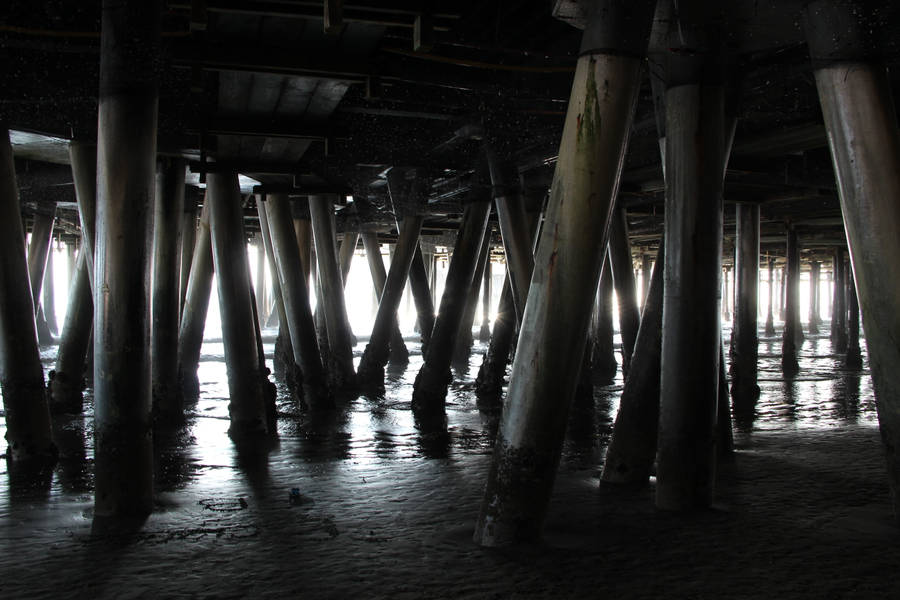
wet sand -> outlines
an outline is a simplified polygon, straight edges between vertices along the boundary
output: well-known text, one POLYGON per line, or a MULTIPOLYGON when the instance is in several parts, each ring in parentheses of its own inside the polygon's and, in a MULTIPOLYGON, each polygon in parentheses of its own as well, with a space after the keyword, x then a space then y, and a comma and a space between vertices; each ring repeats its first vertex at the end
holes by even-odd
POLYGON ((481 356, 475 355, 448 397, 448 436, 435 438, 418 436, 409 413, 409 395, 421 358, 415 351, 408 370, 392 374, 384 397, 351 399, 328 422, 313 422, 286 397, 280 399, 279 441, 266 451, 237 451, 227 436, 227 392, 219 344, 206 344, 200 373, 203 394, 186 429, 158 443, 157 510, 132 534, 91 534, 91 419, 78 417, 56 425, 63 460, 41 480, 4 470, 0 476, 0 598, 220 598, 305 596, 311 598, 892 598, 900 594, 900 574, 895 551, 900 534, 892 516, 869 376, 840 370, 826 337, 804 343, 799 380, 785 383, 778 372, 777 340, 763 340, 760 348, 762 396, 753 422, 740 423, 734 461, 721 465, 715 510, 685 515, 655 511, 652 486, 635 492, 599 488, 599 470, 622 382, 595 391, 593 406, 581 407, 572 418, 543 543, 517 549, 482 549, 470 541, 490 457, 491 420, 478 412, 471 389, 481 356), (291 488, 299 488, 300 499, 289 501, 291 488))

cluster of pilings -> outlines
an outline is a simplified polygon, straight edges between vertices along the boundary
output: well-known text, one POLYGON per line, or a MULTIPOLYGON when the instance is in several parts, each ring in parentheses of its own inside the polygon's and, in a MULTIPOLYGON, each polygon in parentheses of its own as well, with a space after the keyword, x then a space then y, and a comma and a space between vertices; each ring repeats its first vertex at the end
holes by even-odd
MULTIPOLYGON (((387 174, 398 236, 387 272, 374 231, 347 232, 338 249, 334 197, 319 194, 295 203, 285 194, 257 195, 258 252, 268 260, 279 327, 278 358, 293 394, 311 410, 331 410, 347 392, 384 385, 384 366, 409 359, 396 317, 407 281, 415 301, 424 359, 413 388, 412 409, 422 430, 446 427, 444 405, 454 360, 468 355, 481 288, 489 299, 494 207, 507 270, 497 317, 490 332, 483 303, 482 336, 489 344, 476 385, 481 405, 503 409, 475 539, 486 546, 535 539, 540 533, 561 451, 570 406, 577 394, 615 374, 612 320, 613 289, 618 300, 624 389, 602 476, 604 483, 646 484, 655 465, 657 507, 686 511, 713 504, 717 459, 731 450, 731 415, 751 414, 760 390, 757 385, 760 206, 742 202, 736 212, 730 405, 722 340, 723 250, 723 182, 737 120, 719 7, 692 5, 675 16, 669 2, 602 0, 584 32, 552 185, 543 217, 486 135, 483 148, 492 190, 466 203, 437 311, 420 238, 424 216, 416 211, 416 175, 395 167, 387 174), (642 257, 644 299, 639 301, 625 207, 617 205, 619 180, 647 51, 653 54, 654 89, 666 186, 665 226, 655 261, 642 257), (379 300, 374 324, 357 371, 344 294, 345 277, 361 236, 379 300), (506 399, 501 392, 511 356, 506 399)), ((152 506, 153 429, 178 425, 199 388, 196 374, 213 277, 217 279, 229 391, 230 433, 239 443, 275 434, 275 397, 262 349, 261 316, 268 301, 252 286, 238 174, 224 169, 208 173, 199 220, 196 199, 185 194, 185 161, 156 155, 157 61, 161 13, 155 3, 104 3, 97 144, 73 140, 71 154, 82 236, 55 368, 46 387, 38 352, 38 303, 54 216, 36 215, 27 259, 11 148, 6 135, 0 148, 0 266, 0 376, 6 412, 10 461, 52 460, 51 411, 80 411, 87 363, 93 363, 97 517, 147 514, 152 506)), ((900 431, 898 319, 892 300, 898 296, 900 194, 900 138, 884 72, 871 58, 864 31, 853 31, 849 5, 818 0, 805 6, 803 18, 838 180, 851 261, 839 247, 833 257, 832 343, 849 368, 860 367, 859 312, 863 315, 892 489, 900 491, 900 431)), ((797 225, 786 222, 782 366, 787 377, 799 372, 798 350, 804 342, 799 311, 800 253, 797 225)), ((810 262, 810 333, 818 331, 820 261, 810 262)), ((774 336, 772 260, 766 334, 774 336)))

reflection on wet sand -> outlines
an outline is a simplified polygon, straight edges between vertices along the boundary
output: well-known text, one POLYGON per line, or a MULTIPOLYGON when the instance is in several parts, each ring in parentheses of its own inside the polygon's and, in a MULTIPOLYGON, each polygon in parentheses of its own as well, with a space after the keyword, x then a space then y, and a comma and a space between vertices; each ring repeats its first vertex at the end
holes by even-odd
MULTIPOLYGON (((92 521, 92 427, 90 396, 86 415, 57 417, 53 426, 61 457, 54 469, 28 473, 15 469, 0 474, 0 513, 13 535, 33 540, 22 552, 40 554, 41 548, 75 532, 72 566, 105 563, 125 574, 139 565, 123 555, 141 554, 158 577, 196 553, 256 539, 258 553, 273 546, 296 562, 301 556, 314 565, 323 543, 341 540, 357 554, 394 573, 410 554, 384 558, 379 553, 404 539, 437 544, 462 557, 472 550, 470 538, 499 417, 498 406, 479 408, 473 386, 485 344, 476 344, 467 371, 459 369, 448 393, 445 419, 438 427, 420 428, 410 409, 413 380, 423 361, 417 344, 410 344, 410 363, 405 369, 390 368, 383 393, 340 398, 337 411, 309 412, 279 386, 277 436, 257 443, 237 443, 228 437, 227 386, 220 342, 206 343, 200 369, 201 394, 181 429, 155 432, 156 510, 149 519, 115 531, 116 545, 88 541, 111 535, 108 522, 92 521)), ((778 338, 760 340, 760 398, 754 406, 734 412, 739 455, 734 466, 723 467, 723 477, 734 479, 772 442, 767 436, 817 436, 816 444, 848 427, 872 431, 877 423, 869 373, 843 369, 826 336, 808 337, 799 352, 800 375, 788 382, 781 375, 778 338)), ((593 395, 580 397, 573 405, 561 462, 558 497, 593 493, 585 511, 609 511, 616 500, 596 495, 597 478, 622 389, 621 376, 612 385, 594 385, 593 395)), ((558 515, 595 522, 596 516, 576 516, 567 503, 548 524, 556 539, 571 527, 558 515)), ((116 595, 99 573, 87 577, 100 595, 116 595)), ((641 521, 659 526, 644 490, 635 501, 648 505, 641 521)), ((196 584, 187 584, 187 593, 204 589, 196 584)), ((596 526, 608 537, 611 525, 596 526)), ((876 469, 877 484, 884 476, 876 469)), ((356 345, 357 358, 364 345, 356 345)), ((236 588, 252 595, 253 589, 236 588)), ((271 358, 271 342, 265 348, 271 358)))

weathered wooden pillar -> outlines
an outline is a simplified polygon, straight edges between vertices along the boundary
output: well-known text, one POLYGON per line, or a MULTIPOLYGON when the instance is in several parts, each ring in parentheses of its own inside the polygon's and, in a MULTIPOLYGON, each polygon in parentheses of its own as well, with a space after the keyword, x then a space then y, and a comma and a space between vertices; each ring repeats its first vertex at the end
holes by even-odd
POLYGON ((860 343, 860 329, 859 325, 860 315, 858 299, 855 283, 855 278, 852 271, 852 265, 847 265, 847 275, 846 280, 847 288, 846 292, 847 302, 847 330, 848 338, 847 351, 844 362, 846 367, 852 369, 862 369, 862 361, 860 343))
POLYGON ((831 327, 831 339, 835 353, 842 354, 846 352, 848 342, 846 316, 847 312, 845 291, 846 283, 844 252, 843 248, 834 248, 833 269, 834 276, 831 327))
POLYGON ((815 260, 810 260, 810 274, 809 313, 808 326, 810 334, 817 334, 819 331, 819 325, 821 321, 819 309, 819 294, 820 272, 820 263, 815 260))
POLYGON ((619 326, 622 343, 622 365, 623 375, 627 376, 640 322, 640 314, 638 306, 630 245, 628 238, 626 211, 618 207, 612 217, 609 230, 609 257, 619 310, 619 326))
POLYGON ((183 310, 186 298, 191 268, 191 264, 196 240, 197 226, 197 203, 193 194, 186 196, 182 218, 181 256, 180 263, 179 308, 183 310))
POLYGON ((633 356, 632 367, 626 379, 602 471, 601 481, 607 483, 637 485, 647 484, 656 454, 659 416, 661 355, 662 347, 663 282, 665 243, 661 241, 652 278, 649 286, 633 356))
POLYGON ((535 258, 534 270, 487 484, 475 534, 477 543, 492 546, 538 538, 550 496, 587 338, 587 332, 608 238, 606 234, 616 193, 642 71, 654 2, 632 2, 626 10, 618 1, 598 1, 583 36, 543 230, 535 258))
POLYGON ((759 395, 759 388, 757 384, 758 360, 758 301, 760 222, 760 208, 758 204, 740 203, 736 207, 735 271, 736 293, 736 302, 731 353, 731 372, 732 382, 731 393, 734 403, 744 405, 755 402, 759 395))
POLYGON ((12 462, 53 459, 57 452, 51 438, 51 427, 34 319, 33 297, 30 290, 25 284, 28 280, 28 266, 25 253, 25 238, 22 224, 13 156, 6 124, 0 124, 0 218, 0 387, 2 391, 6 422, 7 456, 12 462))
POLYGON ((154 415, 158 421, 180 422, 184 418, 178 379, 178 341, 180 308, 179 297, 181 250, 181 228, 183 220, 185 189, 185 161, 181 158, 162 159, 158 166, 154 209, 153 242, 152 307, 151 348, 151 380, 154 415))
POLYGON ((473 331, 481 287, 486 264, 489 258, 491 231, 491 227, 487 226, 485 236, 482 242, 476 267, 468 293, 456 340, 453 361, 457 368, 467 370, 472 347, 474 340, 473 331))
POLYGON ((230 435, 238 438, 267 433, 266 374, 260 368, 258 357, 256 326, 253 310, 241 198, 237 174, 233 172, 207 174, 207 197, 214 267, 216 273, 229 392, 230 435))
POLYGON ((591 337, 592 343, 592 369, 594 377, 600 384, 607 385, 614 381, 618 365, 615 357, 614 344, 613 309, 613 284, 611 270, 608 265, 603 268, 597 291, 591 337))
POLYGON ((296 233, 292 226, 289 198, 283 195, 274 195, 269 197, 260 209, 260 214, 264 216, 271 244, 276 276, 283 301, 284 314, 282 323, 288 331, 294 364, 299 366, 302 377, 303 396, 307 405, 314 409, 333 408, 333 399, 327 387, 326 374, 318 348, 314 321, 309 299, 308 281, 304 274, 296 233))
POLYGON ((475 384, 475 389, 479 406, 488 409, 494 409, 500 406, 506 369, 513 343, 516 323, 515 305, 508 275, 504 282, 499 301, 497 314, 493 327, 488 349, 483 358, 475 384))
POLYGON ((781 362, 782 370, 786 376, 796 375, 799 371, 799 365, 797 360, 798 342, 797 334, 799 307, 799 250, 797 240, 797 233, 793 223, 786 223, 787 231, 786 264, 785 319, 782 343, 782 355, 781 362))
MULTIPOLYGON (((371 337, 366 352, 371 345, 370 359, 361 360, 360 365, 361 370, 365 361, 366 383, 383 383, 384 373, 383 367, 389 361, 393 364, 408 364, 409 354, 400 331, 396 314, 406 281, 406 275, 404 279, 393 283, 398 289, 391 289, 387 309, 395 303, 393 312, 387 312, 384 318, 388 321, 378 324, 376 311, 376 323, 379 327, 377 344, 373 347, 371 337), (382 347, 384 333, 388 334, 387 347, 382 347), (379 330, 383 327, 388 327, 387 332, 379 330)), ((381 253, 381 247, 374 232, 364 232, 363 240, 374 288, 374 292, 380 308, 388 278, 381 253)), ((413 243, 418 244, 418 231, 413 243)), ((410 262, 414 254, 410 251, 410 262)), ((393 267, 396 258, 390 262, 393 267)), ((422 230, 420 221, 418 230, 422 230)))
POLYGON ((816 1, 808 4, 805 10, 805 27, 830 148, 839 184, 839 193, 865 332, 882 437, 885 443, 889 476, 896 515, 900 516, 900 350, 900 312, 896 309, 900 294, 900 205, 896 202, 900 194, 900 134, 886 70, 869 57, 865 43, 869 24, 879 21, 864 5, 816 1))
POLYGON ((178 352, 179 376, 183 400, 194 401, 199 397, 199 382, 197 374, 213 280, 214 270, 210 229, 210 203, 207 196, 201 211, 191 262, 191 266, 179 330, 178 352))
MULTIPOLYGON (((380 294, 378 309, 370 338, 359 364, 358 375, 361 382, 371 385, 384 385, 384 367, 395 350, 392 340, 396 338, 397 324, 396 314, 415 254, 419 253, 418 246, 419 236, 424 218, 417 215, 406 215, 400 223, 396 250, 380 294)), ((384 269, 376 234, 368 233, 363 235, 366 252, 370 262, 374 281, 379 264, 384 269)))
POLYGON ((450 367, 463 314, 477 264, 488 221, 491 205, 490 200, 475 200, 466 205, 462 219, 432 335, 425 352, 425 360, 415 380, 412 402, 412 408, 419 422, 427 428, 441 425, 444 420, 444 405, 448 386, 452 378, 450 367))
POLYGON ((328 342, 330 352, 328 373, 332 387, 336 390, 353 388, 357 383, 353 363, 352 348, 341 275, 335 248, 334 207, 332 198, 328 196, 309 196, 309 205, 320 285, 323 293, 321 303, 326 323, 328 342))
POLYGON ((490 324, 490 312, 492 288, 492 262, 488 256, 483 275, 482 296, 482 322, 478 337, 479 341, 484 343, 489 341, 491 331, 490 324))
POLYGON ((95 518, 142 516, 152 511, 153 466, 150 373, 150 298, 146 288, 151 260, 149 251, 155 172, 157 127, 159 38, 161 22, 161 2, 104 0, 102 5, 97 164, 96 238, 94 252, 94 350, 95 518))
POLYGON ((34 307, 33 315, 37 315, 40 306, 42 286, 52 240, 52 236, 55 217, 55 205, 50 212, 35 212, 34 217, 31 238, 28 250, 28 270, 32 300, 34 307))
POLYGON ((695 20, 681 19, 670 30, 670 49, 666 87, 666 166, 667 182, 665 232, 666 255, 656 505, 663 510, 686 510, 711 506, 715 481, 717 408, 721 335, 723 192, 724 173, 730 150, 725 124, 725 91, 721 61, 724 56, 711 36, 718 9, 711 6, 692 11, 695 20), (703 48, 701 52, 678 52, 689 48, 703 48))
POLYGON ((767 315, 765 325, 765 335, 770 337, 775 335, 774 320, 774 299, 775 277, 775 259, 770 257, 768 260, 768 283, 767 288, 768 298, 767 315))

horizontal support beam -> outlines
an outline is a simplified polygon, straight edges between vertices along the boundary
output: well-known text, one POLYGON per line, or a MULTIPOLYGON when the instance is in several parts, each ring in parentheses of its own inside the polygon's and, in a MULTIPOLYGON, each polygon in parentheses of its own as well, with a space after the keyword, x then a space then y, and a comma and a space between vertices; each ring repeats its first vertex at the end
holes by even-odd
MULTIPOLYGON (((265 16, 269 17, 323 20, 322 2, 305 1, 285 2, 234 0, 206 0, 206 10, 210 12, 265 16)), ((368 4, 364 3, 344 4, 342 18, 343 22, 352 22, 391 27, 413 28, 415 16, 421 12, 421 8, 411 2, 389 3, 372 2, 368 4)), ((454 22, 460 19, 461 15, 451 12, 436 12, 431 15, 436 22, 435 29, 439 31, 449 31, 454 22)), ((187 11, 191 11, 192 3, 184 0, 180 1, 169 2, 169 8, 187 11)))

